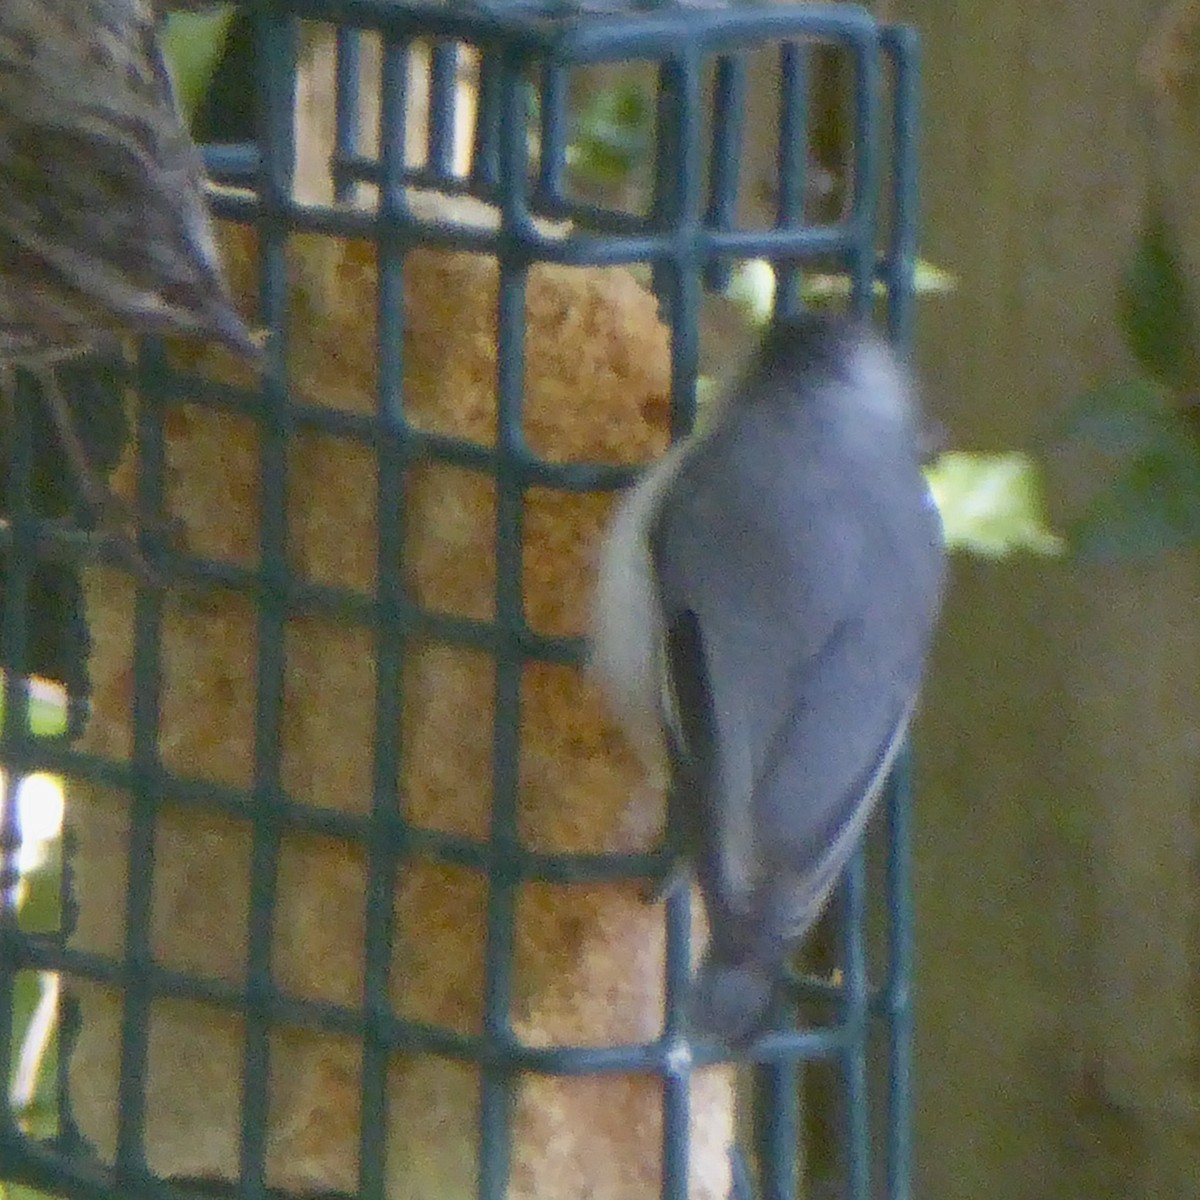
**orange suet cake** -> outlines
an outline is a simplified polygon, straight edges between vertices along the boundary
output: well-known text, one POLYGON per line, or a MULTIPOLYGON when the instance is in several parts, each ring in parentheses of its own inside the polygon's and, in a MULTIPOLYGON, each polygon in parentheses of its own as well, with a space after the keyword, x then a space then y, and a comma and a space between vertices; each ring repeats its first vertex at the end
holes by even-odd
MULTIPOLYGON (((167 594, 162 609, 159 750, 165 770, 192 783, 199 803, 162 804, 154 835, 151 950, 157 963, 236 986, 246 979, 252 828, 233 808, 205 802, 254 785, 257 688, 278 688, 278 780, 289 803, 364 816, 372 797, 377 635, 368 627, 316 611, 287 615, 280 648, 259 645, 265 630, 252 603, 227 588, 208 587, 167 594), (280 678, 258 678, 278 648, 280 678)), ((653 298, 628 271, 536 266, 528 277, 524 431, 534 451, 552 460, 648 461, 664 449, 669 373, 667 338, 653 298)), ((517 889, 513 1014, 518 1035, 533 1044, 605 1044, 653 1038, 661 1027, 664 917, 630 885, 525 885, 517 889)), ((518 826, 525 844, 547 851, 649 849, 662 829, 662 791, 612 729, 593 690, 575 668, 529 663, 522 675, 518 826)), ((511 1196, 643 1200, 661 1180, 661 1083, 655 1076, 524 1077, 517 1083, 511 1196)), ((413 640, 404 649, 398 792, 405 817, 416 825, 484 839, 490 822, 495 664, 480 651, 413 640)), ((419 249, 406 256, 404 361, 406 413, 417 427, 490 443, 495 435, 497 264, 487 256, 419 249)), ((244 1021, 233 1007, 158 998, 149 1007, 147 1146, 152 1169, 173 1176, 234 1177, 238 1164, 244 1021)), ((282 832, 274 881, 271 978, 286 996, 358 1008, 363 997, 367 872, 365 848, 318 822, 282 832)), ((470 1034, 481 1029, 487 878, 467 868, 407 857, 397 863, 390 993, 396 1013, 470 1034)), ((362 1060, 358 1042, 285 1021, 270 1038, 268 1182, 287 1190, 356 1190, 362 1060)), ((375 406, 375 249, 369 244, 297 236, 288 244, 293 278, 288 378, 295 401, 365 415, 375 406)), ((265 438, 257 420, 183 399, 166 412, 165 505, 194 552, 243 567, 258 565, 263 496, 258 482, 265 438)), ((373 446, 300 426, 286 444, 288 561, 297 579, 372 594, 376 581, 378 459, 373 446)), ((427 463, 411 468, 404 488, 405 576, 423 608, 490 619, 495 596, 495 480, 463 468, 427 463)), ((388 1075, 388 1196, 395 1200, 474 1195, 479 1081, 475 1067, 431 1056, 393 1056, 388 1075)), ((540 633, 583 632, 596 542, 613 497, 537 489, 525 497, 523 592, 529 624, 540 633)), ((71 792, 80 916, 76 946, 122 954, 132 797, 80 785, 71 792)), ((121 575, 96 569, 87 580, 94 692, 87 747, 117 758, 132 754, 132 589, 121 575)), ((82 1129, 106 1156, 115 1150, 121 997, 98 987, 78 988, 84 1022, 71 1063, 72 1104, 82 1129)), ((725 1200, 733 1135, 733 1073, 722 1067, 695 1073, 692 1092, 692 1197, 725 1200)), ((227 229, 227 260, 244 296, 252 287, 253 235, 227 229)), ((211 349, 188 365, 217 378, 244 378, 233 357, 211 349)), ((118 471, 117 486, 131 495, 138 466, 131 458, 118 471)))

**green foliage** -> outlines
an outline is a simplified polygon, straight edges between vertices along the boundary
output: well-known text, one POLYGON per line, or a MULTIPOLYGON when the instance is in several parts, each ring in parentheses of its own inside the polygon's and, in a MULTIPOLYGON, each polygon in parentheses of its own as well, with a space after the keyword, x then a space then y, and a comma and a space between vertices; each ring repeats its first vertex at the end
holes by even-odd
POLYGON ((1085 556, 1104 561, 1148 556, 1194 544, 1200 539, 1200 447, 1196 425, 1197 341, 1190 296, 1170 227, 1158 197, 1150 197, 1141 237, 1118 291, 1118 315, 1128 348, 1144 374, 1132 379, 1110 383, 1083 396, 1068 412, 1062 431, 1068 441, 1092 451, 1100 460, 1104 481, 1072 522, 1069 531, 1073 546, 1085 556))
MULTIPOLYGON (((27 679, 29 730, 34 737, 52 737, 64 734, 67 728, 67 703, 65 690, 60 684, 37 678, 27 679)), ((0 726, 4 722, 6 699, 4 690, 5 672, 0 669, 0 726)))
POLYGON ((164 19, 162 35, 163 52, 172 76, 181 109, 189 120, 193 119, 202 101, 217 65, 236 10, 232 5, 217 5, 210 9, 172 12, 164 19))
MULTIPOLYGON (((50 1137, 59 1130, 54 1093, 57 1068, 57 1032, 51 1025, 46 1040, 31 1037, 32 1021, 51 979, 36 971, 24 970, 17 972, 14 982, 12 1044, 22 1053, 39 1049, 40 1057, 31 1060, 36 1067, 31 1094, 15 1114, 22 1130, 35 1137, 50 1137)), ((61 846, 57 839, 43 844, 42 854, 35 854, 33 862, 23 865, 17 896, 20 929, 27 932, 49 932, 61 929, 61 846)), ((67 701, 65 691, 60 685, 37 679, 29 680, 29 728, 34 737, 61 736, 67 729, 67 701)), ((0 1200, 41 1200, 38 1193, 15 1185, 0 1183, 0 1200)), ((0 687, 0 724, 3 720, 3 691, 0 687)), ((0 1080, 7 1091, 10 1080, 0 1080)), ((43 830, 39 836, 47 837, 50 831, 43 830)))
POLYGON ((601 91, 591 98, 576 117, 573 138, 567 152, 567 163, 582 181, 593 185, 608 187, 622 186, 638 166, 646 164, 652 152, 653 126, 653 99, 650 90, 642 83, 630 80, 615 87, 601 91))
POLYGON ((1107 480, 1071 524, 1070 537, 1080 554, 1106 560, 1138 557, 1179 548, 1200 539, 1200 452, 1194 432, 1170 390, 1145 378, 1107 385, 1083 397, 1067 416, 1066 435, 1094 450, 1107 464, 1107 480))
POLYGON ((946 546, 952 550, 964 550, 986 558, 1002 558, 1021 551, 1050 556, 1064 552, 1064 542, 1048 528, 1040 471, 1034 460, 1024 453, 986 454, 946 452, 925 470, 932 494, 942 516, 946 546))
POLYGON ((1168 387, 1181 390, 1196 380, 1194 326, 1186 284, 1179 266, 1173 234, 1158 198, 1153 196, 1148 203, 1144 227, 1132 260, 1121 283, 1118 294, 1119 319, 1131 352, 1150 378, 1168 387))

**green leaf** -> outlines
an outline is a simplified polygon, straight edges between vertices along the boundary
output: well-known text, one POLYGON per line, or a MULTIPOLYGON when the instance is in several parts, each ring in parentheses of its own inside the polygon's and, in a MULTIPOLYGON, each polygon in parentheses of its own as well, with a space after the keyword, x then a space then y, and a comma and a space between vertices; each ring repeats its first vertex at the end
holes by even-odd
POLYGON ((1099 560, 1114 560, 1144 558, 1196 543, 1200 538, 1200 449, 1179 417, 1173 437, 1165 437, 1129 462, 1117 478, 1099 491, 1069 529, 1072 543, 1081 555, 1099 560))
POLYGON ((162 31, 162 47, 175 87, 181 109, 189 121, 193 119, 202 101, 217 65, 236 10, 233 5, 219 5, 213 8, 195 12, 185 11, 172 12, 165 18, 162 31))
POLYGON ((1158 382, 1177 390, 1184 389, 1196 376, 1195 329, 1187 287, 1180 265, 1173 232, 1168 222, 1160 199, 1153 197, 1148 202, 1145 222, 1139 243, 1118 291, 1118 314, 1130 349, 1140 365, 1158 382))
POLYGON ((1069 529, 1070 540, 1081 556, 1109 560, 1146 557, 1200 541, 1200 445, 1187 413, 1179 411, 1172 393, 1161 383, 1143 378, 1105 385, 1084 396, 1070 407, 1059 428, 1063 437, 1108 457, 1107 479, 1099 486, 1069 529))
POLYGON ((1064 551, 1064 541, 1048 528, 1039 469, 1030 457, 1020 452, 991 455, 949 452, 942 455, 924 471, 941 514, 947 548, 963 550, 989 558, 1000 558, 1022 551, 1042 555, 1057 555, 1064 551))
POLYGON ((579 114, 573 138, 567 152, 567 162, 588 182, 607 185, 620 185, 638 164, 647 161, 652 149, 653 123, 653 102, 651 93, 644 85, 632 81, 597 93, 579 114))
POLYGON ((1103 385, 1087 393, 1074 402, 1056 425, 1056 438, 1086 445, 1105 454, 1126 458, 1146 451, 1160 442, 1168 431, 1172 439, 1178 436, 1178 419, 1171 406, 1171 395, 1162 385, 1145 376, 1103 385))
MULTIPOLYGON (((35 737, 49 737, 60 736, 67 731, 68 704, 66 690, 62 685, 45 679, 34 677, 26 681, 29 698, 29 717, 30 733, 35 737)), ((0 670, 0 727, 5 718, 4 672, 0 670)))
POLYGON ((937 266, 922 259, 918 259, 915 265, 914 278, 914 290, 917 295, 930 294, 946 294, 955 290, 958 285, 958 277, 951 272, 937 266))

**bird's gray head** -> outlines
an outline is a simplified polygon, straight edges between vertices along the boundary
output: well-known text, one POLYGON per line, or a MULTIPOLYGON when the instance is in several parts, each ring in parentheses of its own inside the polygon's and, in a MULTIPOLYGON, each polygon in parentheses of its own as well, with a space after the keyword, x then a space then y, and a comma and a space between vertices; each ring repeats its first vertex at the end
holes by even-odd
POLYGON ((775 321, 766 333, 751 362, 742 389, 744 396, 776 396, 790 392, 798 379, 806 381, 806 402, 824 402, 837 408, 851 421, 895 423, 912 429, 918 422, 911 377, 889 346, 864 322, 838 314, 808 312, 775 321))

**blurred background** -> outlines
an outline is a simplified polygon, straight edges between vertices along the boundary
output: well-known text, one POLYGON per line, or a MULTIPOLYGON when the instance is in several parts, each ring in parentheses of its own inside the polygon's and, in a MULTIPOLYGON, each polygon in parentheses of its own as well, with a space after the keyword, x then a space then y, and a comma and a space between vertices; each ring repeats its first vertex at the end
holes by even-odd
MULTIPOLYGON (((961 448, 1027 447, 1047 464, 1054 524, 1071 529, 1098 487, 1136 467, 1108 524, 1079 524, 1075 553, 1059 559, 957 560, 919 737, 922 776, 916 818, 918 937, 918 1195, 933 1198, 1136 1198, 1194 1196, 1200 1159, 1197 861, 1200 653, 1194 530, 1196 490, 1164 463, 1174 449, 1193 462, 1189 327, 1174 350, 1183 378, 1155 392, 1154 425, 1168 428, 1164 447, 1137 442, 1135 383, 1117 397, 1104 462, 1062 433, 1064 417, 1088 397, 1094 415, 1115 386, 1147 376, 1130 348, 1128 279, 1152 198, 1160 200, 1186 297, 1198 280, 1185 266, 1195 256, 1197 5, 1186 3, 1008 5, 918 0, 888 10, 921 30, 924 48, 923 254, 959 277, 952 299, 919 307, 918 357, 932 406, 961 448)), ((1168 298, 1177 280, 1168 265, 1150 283, 1147 302, 1168 298)), ((1168 330, 1170 311, 1150 324, 1168 330)))

